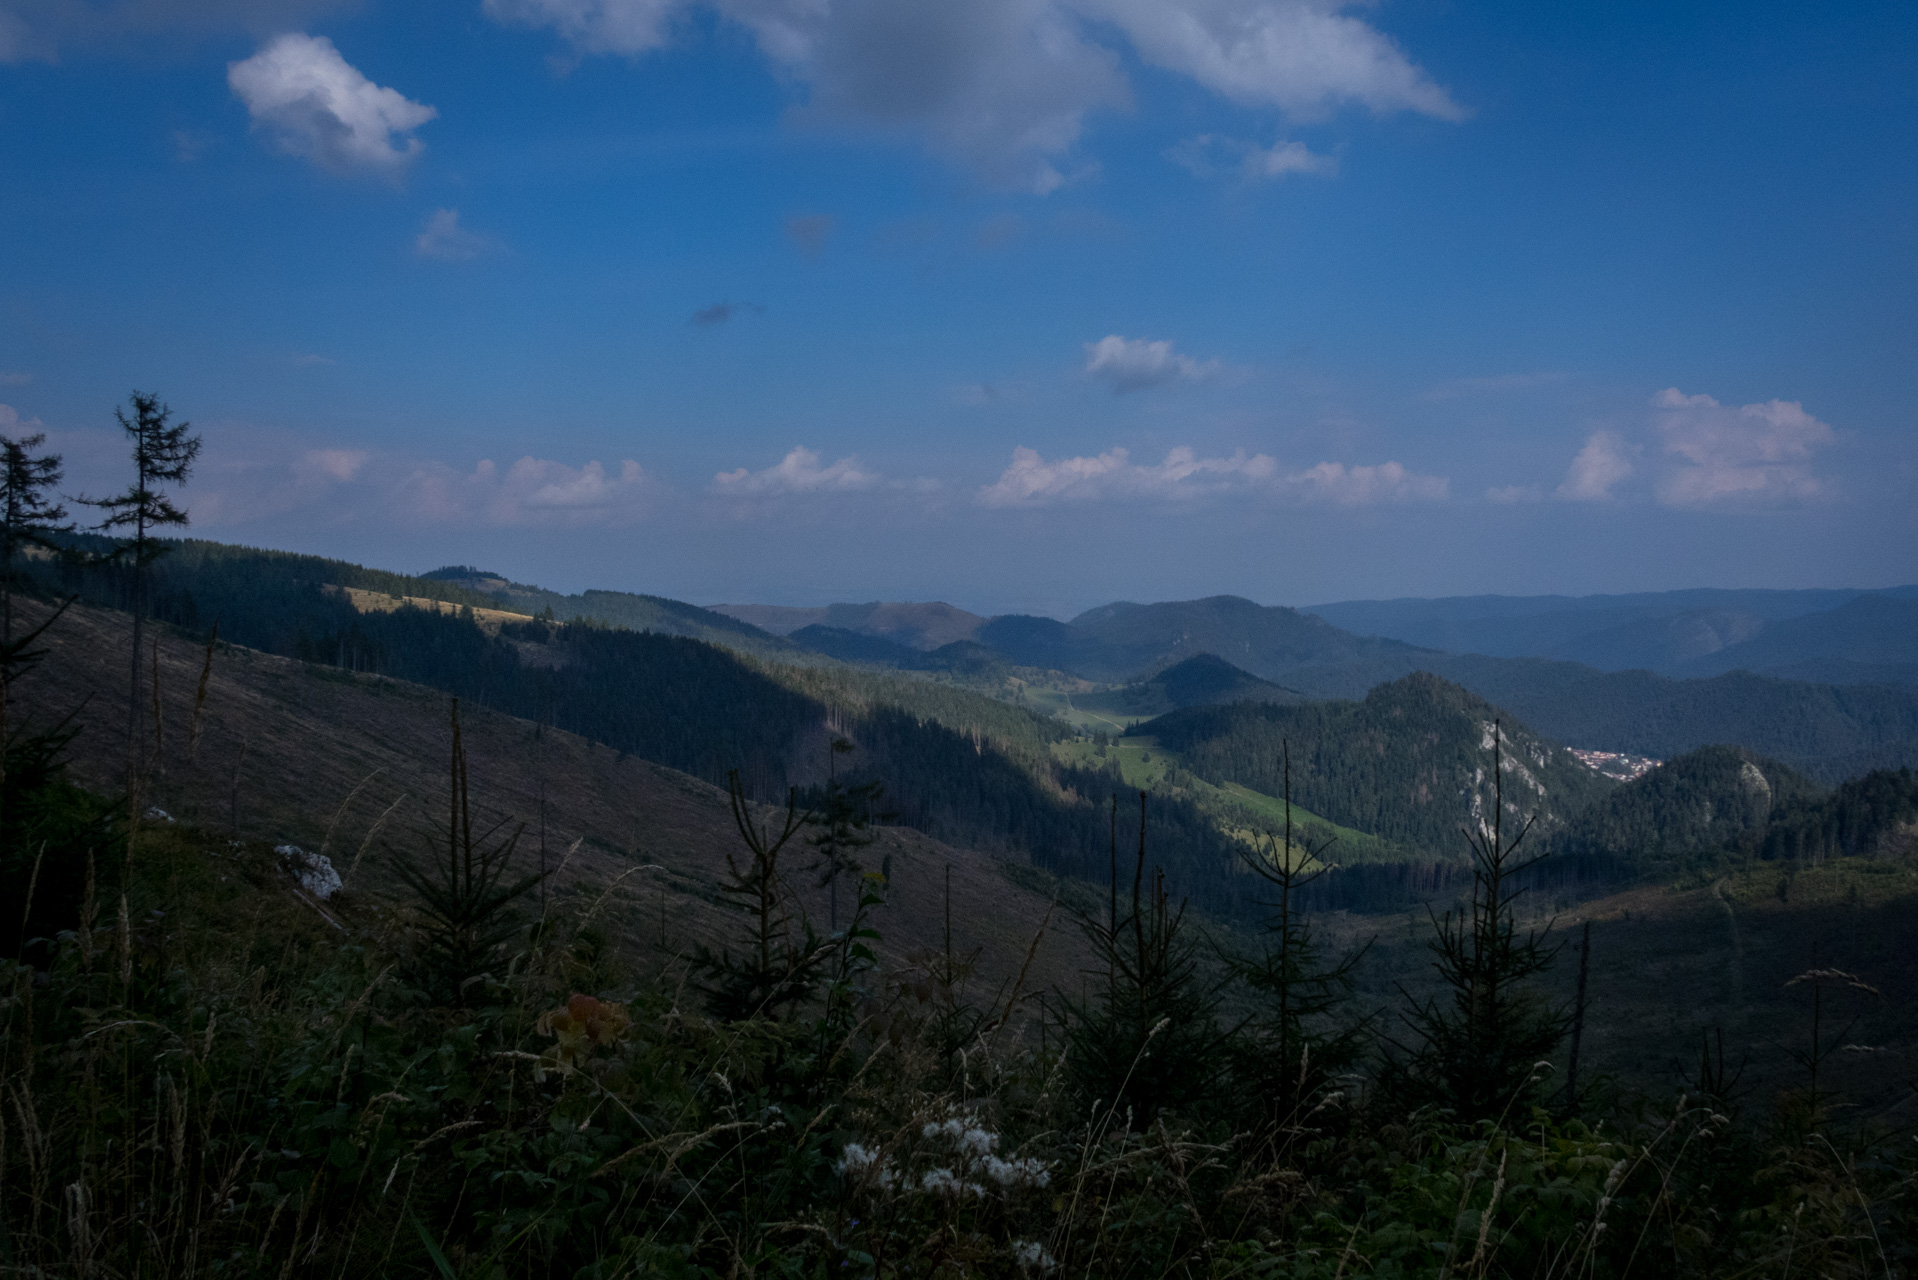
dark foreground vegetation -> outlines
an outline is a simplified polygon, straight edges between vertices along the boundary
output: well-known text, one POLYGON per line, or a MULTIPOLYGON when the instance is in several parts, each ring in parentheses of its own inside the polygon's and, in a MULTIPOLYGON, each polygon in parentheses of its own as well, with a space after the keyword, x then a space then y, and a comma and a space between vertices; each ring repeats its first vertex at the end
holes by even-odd
MULTIPOLYGON (((0 1268, 40 1276, 1200 1275, 1241 1276, 1826 1276, 1902 1274, 1918 1241, 1910 1135, 1858 1120, 1819 1079, 1816 1047, 1803 1085, 1775 1100, 1741 1098, 1735 1063, 1707 1053, 1685 1091, 1644 1099, 1563 1079, 1576 1010, 1547 1003, 1532 979, 1555 959, 1554 943, 1515 924, 1511 887, 1528 856, 1510 828, 1480 833, 1470 900, 1434 923, 1433 956, 1444 981, 1388 1023, 1360 1018, 1347 995, 1352 957, 1325 956, 1295 899, 1312 861, 1281 832, 1258 861, 1268 912, 1264 947, 1218 966, 1139 848, 1128 851, 1105 908, 1077 921, 1099 962, 1082 998, 975 988, 967 953, 885 954, 885 879, 866 872, 847 928, 821 935, 797 908, 790 885, 844 830, 835 814, 753 806, 735 789, 740 845, 715 893, 740 909, 734 938, 677 960, 644 953, 597 885, 539 895, 507 825, 468 792, 454 718, 440 823, 389 849, 386 871, 323 901, 289 874, 289 855, 127 812, 64 782, 56 734, 16 734, 6 753, 3 901, 33 922, 0 987, 0 1268)), ((1855 979, 1831 970, 1804 980, 1836 1012, 1855 979)))

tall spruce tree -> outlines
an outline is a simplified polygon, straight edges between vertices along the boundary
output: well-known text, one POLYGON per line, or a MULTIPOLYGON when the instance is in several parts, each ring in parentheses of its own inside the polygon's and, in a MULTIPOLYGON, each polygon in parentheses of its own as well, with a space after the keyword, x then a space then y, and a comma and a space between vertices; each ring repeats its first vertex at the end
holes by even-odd
POLYGON ((29 547, 56 548, 55 534, 72 530, 66 508, 50 495, 64 475, 61 455, 36 453, 46 442, 43 432, 17 439, 0 436, 0 640, 12 641, 12 599, 16 556, 29 547))
POLYGON ((1444 989, 1440 996, 1416 1000, 1402 989, 1412 1007, 1403 1017, 1414 1041, 1386 1059, 1386 1085, 1412 1105, 1438 1104, 1465 1120, 1495 1119, 1540 1097, 1544 1073, 1541 1064, 1557 1049, 1569 1026, 1568 1012, 1549 1003, 1534 981, 1552 966, 1558 947, 1551 939, 1552 925, 1519 933, 1515 914, 1521 875, 1548 855, 1522 855, 1517 851, 1534 823, 1529 818, 1509 842, 1504 839, 1502 726, 1493 722, 1493 815, 1465 832, 1472 855, 1473 889, 1467 907, 1434 917, 1433 963, 1444 989))
POLYGON ((203 444, 188 422, 172 423, 170 409, 155 396, 136 391, 130 394, 131 419, 123 408, 116 407, 115 416, 131 443, 135 472, 134 484, 117 496, 84 500, 106 513, 96 528, 110 534, 129 529, 109 558, 128 567, 132 634, 127 731, 127 781, 129 798, 138 791, 141 726, 141 652, 149 569, 169 548, 154 535, 156 530, 187 525, 189 512, 177 506, 159 486, 186 484, 203 444))

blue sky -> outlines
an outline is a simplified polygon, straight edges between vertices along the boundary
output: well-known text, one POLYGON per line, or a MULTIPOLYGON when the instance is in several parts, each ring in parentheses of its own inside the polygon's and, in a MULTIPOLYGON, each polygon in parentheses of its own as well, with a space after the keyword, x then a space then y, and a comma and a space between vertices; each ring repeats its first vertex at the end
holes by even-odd
POLYGON ((203 535, 418 569, 460 560, 547 585, 648 590, 702 602, 941 598, 976 610, 1069 613, 1100 602, 1233 592, 1276 604, 1390 595, 1893 584, 1918 575, 1918 12, 1908 5, 1540 5, 1306 0, 363 0, 0 0, 0 432, 46 431, 80 492, 123 482, 110 411, 133 388, 156 391, 204 432, 207 453, 186 500, 203 535))

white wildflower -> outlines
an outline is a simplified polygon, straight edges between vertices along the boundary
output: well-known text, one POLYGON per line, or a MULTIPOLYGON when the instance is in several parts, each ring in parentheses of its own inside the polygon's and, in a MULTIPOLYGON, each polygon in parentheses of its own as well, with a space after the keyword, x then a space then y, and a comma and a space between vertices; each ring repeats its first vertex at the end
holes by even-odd
POLYGON ((1036 1241, 1022 1240, 1012 1242, 1012 1251, 1015 1262, 1023 1269, 1030 1271, 1048 1272, 1056 1267, 1056 1260, 1042 1244, 1036 1241))
POLYGON ((1035 1158, 1002 1159, 994 1155, 987 1155, 982 1162, 982 1169, 986 1176, 1006 1188, 1025 1186, 1046 1187, 1049 1182, 1049 1175, 1043 1163, 1035 1158))

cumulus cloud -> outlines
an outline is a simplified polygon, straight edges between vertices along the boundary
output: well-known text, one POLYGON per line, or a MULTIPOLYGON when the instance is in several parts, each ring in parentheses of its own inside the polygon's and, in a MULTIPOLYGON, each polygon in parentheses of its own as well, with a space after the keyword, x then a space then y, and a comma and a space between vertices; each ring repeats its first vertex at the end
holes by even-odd
POLYGON ((345 61, 329 39, 290 32, 274 38, 252 57, 228 65, 228 85, 247 107, 254 122, 283 152, 310 160, 331 172, 367 172, 396 178, 417 155, 423 146, 411 132, 438 116, 435 108, 411 101, 394 89, 378 86, 345 61))
POLYGON ((1172 342, 1128 338, 1115 334, 1085 345, 1086 356, 1085 375, 1107 381, 1117 395, 1152 388, 1175 380, 1200 381, 1216 376, 1223 368, 1217 359, 1201 362, 1174 350, 1172 342))
POLYGON ((415 241, 415 251, 419 256, 446 261, 469 261, 498 251, 502 246, 496 237, 471 230, 462 225, 458 209, 442 209, 434 211, 415 241))
POLYGON ((1659 500, 1671 506, 1704 507, 1728 502, 1819 497, 1824 491, 1824 484, 1812 474, 1810 463, 1813 452, 1834 442, 1833 428, 1806 412, 1801 403, 1776 400, 1734 407, 1720 403, 1708 395, 1687 395, 1672 387, 1653 396, 1654 422, 1667 455, 1683 460, 1658 486, 1659 500))
POLYGON ((1268 148, 1253 143, 1213 134, 1204 134, 1185 140, 1165 153, 1167 157, 1201 179, 1233 173, 1247 181, 1270 181, 1294 174, 1336 174, 1338 166, 1336 157, 1314 153, 1305 144, 1295 141, 1281 141, 1268 148))
POLYGON ((756 472, 743 468, 715 475, 715 490, 721 494, 740 496, 763 496, 820 493, 841 493, 872 489, 882 483, 882 476, 862 469, 854 458, 846 457, 824 466, 817 451, 796 446, 775 466, 756 472))
MULTIPOLYGON (((1352 13, 1351 0, 971 0, 963 4, 901 3, 897 0, 486 0, 486 11, 498 20, 554 29, 582 53, 644 54, 670 43, 685 16, 703 4, 750 30, 764 56, 807 92, 802 119, 907 134, 997 183, 1045 194, 1089 167, 1071 159, 1091 112, 1129 107, 1132 95, 1115 37, 1146 63, 1190 78, 1233 102, 1311 119, 1347 103, 1381 114, 1409 111, 1455 121, 1467 114, 1442 87, 1431 81, 1391 39, 1352 13)), ((1291 143, 1244 159, 1274 176, 1323 162, 1291 143)))
POLYGON ((1601 501, 1611 498, 1613 487, 1631 475, 1634 469, 1631 456, 1634 451, 1616 432, 1601 430, 1592 433, 1569 467, 1565 480, 1557 487, 1556 496, 1563 501, 1601 501))
POLYGON ((1204 458, 1187 446, 1170 450, 1162 462, 1150 465, 1133 463, 1127 450, 1119 446, 1098 455, 1048 460, 1031 448, 1019 447, 999 479, 978 491, 977 500, 987 507, 1024 507, 1093 500, 1191 501, 1220 494, 1259 493, 1305 501, 1322 500, 1344 505, 1445 499, 1449 486, 1447 479, 1414 475, 1397 462, 1350 467, 1327 461, 1307 470, 1286 474, 1270 455, 1236 452, 1228 457, 1204 458))

